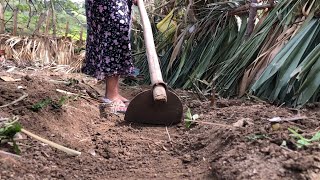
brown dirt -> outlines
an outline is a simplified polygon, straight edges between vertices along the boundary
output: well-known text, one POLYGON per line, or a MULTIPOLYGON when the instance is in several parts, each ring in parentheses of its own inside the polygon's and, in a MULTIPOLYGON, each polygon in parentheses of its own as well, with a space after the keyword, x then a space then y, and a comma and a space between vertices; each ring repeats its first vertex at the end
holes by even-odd
MULTIPOLYGON (((20 121, 24 128, 41 136, 68 147, 83 152, 79 157, 71 157, 63 153, 24 135, 24 139, 18 141, 22 151, 21 158, 0 155, 0 179, 169 179, 296 179, 320 179, 320 151, 319 143, 300 149, 296 148, 295 141, 290 135, 287 127, 299 127, 303 135, 307 137, 319 131, 320 107, 316 104, 299 111, 281 107, 276 107, 269 104, 248 99, 236 99, 230 100, 218 99, 215 108, 210 107, 208 102, 199 101, 194 94, 184 91, 177 91, 183 101, 185 108, 190 107, 193 114, 201 115, 198 120, 216 124, 207 124, 201 123, 195 124, 189 129, 182 123, 168 128, 159 126, 150 126, 127 123, 122 120, 122 116, 99 117, 98 102, 91 98, 84 98, 70 99, 60 108, 46 107, 37 112, 30 111, 30 107, 43 99, 48 97, 57 102, 63 95, 55 90, 60 89, 75 93, 83 93, 92 97, 103 91, 103 84, 98 84, 92 79, 79 74, 66 74, 44 71, 24 70, 7 73, 3 69, 0 75, 8 75, 15 78, 21 78, 20 82, 8 82, 0 81, 0 106, 8 103, 18 98, 25 92, 29 96, 21 101, 9 107, 0 109, 0 117, 6 117, 19 116, 20 121), (291 117, 298 114, 307 116, 308 119, 291 122, 282 122, 279 129, 273 129, 268 119, 276 116, 285 117, 291 117), (55 82, 51 80, 61 80, 68 81, 69 78, 77 79, 80 83, 69 85, 55 82), (236 128, 231 125, 244 118, 247 123, 243 127, 236 128), (279 146, 285 141, 286 147, 279 146), (21 85, 26 89, 17 89, 21 85)), ((127 96, 132 97, 141 91, 142 87, 133 87, 123 86, 122 90, 127 96)))

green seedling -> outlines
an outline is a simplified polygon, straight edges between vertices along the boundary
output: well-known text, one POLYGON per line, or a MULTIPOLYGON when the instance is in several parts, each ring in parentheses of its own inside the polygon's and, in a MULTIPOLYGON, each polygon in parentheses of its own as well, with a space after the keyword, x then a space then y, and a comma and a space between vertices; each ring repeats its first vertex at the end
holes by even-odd
POLYGON ((304 137, 296 131, 290 128, 287 129, 292 133, 292 136, 298 139, 296 144, 298 148, 300 148, 311 145, 314 142, 316 142, 320 140, 320 132, 319 130, 316 134, 315 133, 311 139, 308 139, 304 137))
POLYGON ((31 110, 35 112, 39 112, 42 109, 48 106, 49 105, 51 105, 53 108, 58 109, 60 108, 65 104, 69 97, 67 96, 63 96, 58 100, 60 101, 56 102, 49 98, 43 100, 37 103, 31 107, 31 110))
POLYGON ((264 139, 268 138, 266 135, 262 134, 252 134, 254 135, 250 135, 246 136, 247 139, 253 141, 260 139, 264 139))
POLYGON ((49 98, 42 100, 39 102, 33 105, 31 108, 32 111, 37 112, 44 108, 52 102, 53 101, 49 98))
POLYGON ((58 109, 62 107, 66 102, 68 100, 68 96, 63 96, 59 99, 58 103, 52 102, 51 103, 52 107, 58 109))
POLYGON ((20 150, 18 146, 14 140, 14 138, 15 134, 21 131, 22 127, 17 121, 18 120, 11 120, 11 123, 10 121, 8 122, 0 123, 0 145, 5 139, 7 143, 8 141, 13 143, 13 149, 16 154, 20 154, 21 151, 20 150))
POLYGON ((199 115, 197 114, 192 115, 190 108, 189 107, 186 113, 186 117, 185 122, 186 127, 188 128, 192 127, 190 126, 195 123, 194 121, 199 118, 199 115))

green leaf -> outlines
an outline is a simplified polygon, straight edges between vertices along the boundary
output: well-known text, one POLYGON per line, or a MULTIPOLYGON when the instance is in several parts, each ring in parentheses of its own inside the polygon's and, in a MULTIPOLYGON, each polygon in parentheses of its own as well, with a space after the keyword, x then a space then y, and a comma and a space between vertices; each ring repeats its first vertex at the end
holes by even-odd
POLYGON ((290 128, 287 129, 296 137, 303 140, 307 141, 307 139, 306 139, 301 135, 294 130, 290 128))
POLYGON ((69 96, 63 96, 59 99, 58 103, 52 102, 51 103, 52 107, 58 109, 62 107, 66 102, 69 98, 67 97, 69 96))
POLYGON ((191 127, 192 123, 193 122, 189 120, 191 119, 185 119, 185 122, 186 128, 190 129, 189 128, 191 127))
POLYGON ((31 109, 32 111, 37 112, 44 108, 52 102, 53 101, 49 98, 42 100, 32 106, 31 109))
POLYGON ((299 149, 300 148, 304 146, 310 146, 308 145, 312 144, 307 141, 303 139, 301 139, 297 141, 298 145, 299 149))
MULTIPOLYGON (((283 65, 278 73, 276 88, 274 94, 273 92, 273 96, 272 100, 276 100, 277 99, 280 92, 280 91, 284 89, 290 80, 290 75, 299 64, 301 60, 301 59, 305 53, 309 44, 311 43, 315 33, 318 29, 314 26, 317 24, 315 24, 310 27, 310 31, 301 31, 302 35, 303 33, 304 35, 301 40, 297 40, 297 44, 292 47, 293 50, 286 53, 289 55, 287 59, 283 57, 281 60, 283 60, 283 65)), ((296 36, 299 37, 299 35, 296 36)), ((286 93, 286 91, 283 92, 286 93)))
POLYGON ((187 129, 188 128, 189 129, 193 123, 192 120, 193 120, 193 116, 192 116, 190 108, 189 107, 186 113, 185 125, 187 129))
POLYGON ((0 136, 3 136, 9 138, 13 138, 16 133, 21 131, 22 126, 17 122, 15 122, 4 126, 5 127, 0 128, 0 136))
POLYGON ((309 140, 312 141, 319 141, 320 139, 320 131, 319 131, 309 140))
POLYGON ((13 149, 15 153, 19 155, 20 153, 21 155, 21 151, 19 147, 15 141, 13 140, 12 139, 13 143, 13 149))
POLYGON ((301 32, 296 36, 289 42, 286 44, 282 51, 279 52, 272 62, 267 68, 261 76, 254 84, 251 88, 251 89, 254 93, 261 85, 267 81, 277 73, 284 64, 286 61, 288 59, 293 55, 294 51, 296 48, 300 48, 299 45, 299 43, 303 43, 304 41, 303 42, 304 37, 308 35, 309 31, 313 29, 310 29, 315 25, 316 21, 313 21, 313 23, 308 25, 305 30, 301 32))
MULTIPOLYGON (((204 1, 196 2, 194 6, 197 20, 192 22, 184 21, 177 21, 179 29, 176 33, 175 42, 172 42, 172 37, 164 37, 162 33, 154 32, 160 63, 164 79, 173 88, 191 89, 196 85, 199 91, 210 92, 213 84, 220 96, 227 97, 238 95, 240 84, 248 67, 252 65, 257 68, 252 74, 242 91, 248 90, 261 99, 266 99, 276 103, 284 103, 291 106, 302 106, 308 102, 319 100, 319 72, 316 61, 319 57, 318 50, 320 25, 318 19, 314 16, 319 9, 319 4, 316 0, 306 1, 293 1, 285 0, 277 2, 276 6, 268 11, 265 19, 255 27, 254 32, 248 40, 244 41, 244 37, 247 25, 248 13, 242 13, 239 19, 229 13, 247 3, 242 1, 204 1), (277 54, 271 54, 272 47, 276 47, 277 43, 285 44, 277 54), (302 16, 302 9, 306 3, 311 10, 308 16, 302 16), (294 27, 302 27, 295 31, 294 27), (261 61, 256 60, 262 55, 261 61), (273 60, 267 57, 274 57, 273 60)), ((146 78, 144 82, 150 82, 149 73, 145 54, 136 57, 136 61, 146 78)), ((142 39, 135 35, 135 44, 137 40, 137 52, 145 52, 142 39)), ((179 12, 188 16, 183 3, 179 4, 179 12)), ((151 19, 156 19, 162 16, 154 14, 151 19)), ((138 22, 137 30, 143 30, 138 22)), ((135 32, 141 36, 141 31, 135 32)))
POLYGON ((313 65, 305 79, 305 80, 298 90, 299 96, 297 104, 299 105, 303 105, 307 103, 310 98, 317 92, 318 92, 320 85, 320 63, 319 59, 320 55, 320 51, 318 51, 318 57, 314 57, 317 58, 319 58, 318 59, 314 65, 313 65))
POLYGON ((190 108, 189 107, 186 113, 186 115, 187 119, 192 120, 192 116, 190 108))
POLYGON ((297 142, 297 146, 300 148, 304 146, 308 146, 311 145, 312 142, 319 141, 320 139, 320 131, 318 132, 310 139, 305 138, 294 130, 290 128, 288 128, 289 131, 297 138, 298 138, 297 142))

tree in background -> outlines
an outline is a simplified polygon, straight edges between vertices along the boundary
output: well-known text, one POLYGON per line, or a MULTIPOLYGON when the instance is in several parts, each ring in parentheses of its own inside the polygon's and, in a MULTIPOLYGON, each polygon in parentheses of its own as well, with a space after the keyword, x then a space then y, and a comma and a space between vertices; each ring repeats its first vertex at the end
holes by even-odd
POLYGON ((2 11, 0 10, 0 28, 0 32, 5 33, 3 32, 15 34, 26 35, 52 34, 53 37, 66 35, 74 39, 80 39, 80 30, 85 28, 86 20, 85 14, 84 3, 77 2, 73 2, 69 0, 26 0, 24 1, 20 0, 16 0, 10 1, 2 0, 0 2, 2 7, 2 11), (15 23, 15 16, 17 18, 15 23), (15 15, 15 11, 17 15, 15 15), (3 18, 1 18, 2 14, 3 18), (16 27, 17 29, 13 28, 16 27))

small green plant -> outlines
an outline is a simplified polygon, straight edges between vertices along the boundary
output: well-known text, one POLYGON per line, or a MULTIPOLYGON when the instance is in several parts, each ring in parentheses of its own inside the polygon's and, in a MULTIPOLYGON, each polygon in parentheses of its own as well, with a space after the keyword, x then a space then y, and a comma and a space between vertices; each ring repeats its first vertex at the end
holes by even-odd
POLYGON ((18 121, 17 117, 12 119, 9 119, 1 121, 0 122, 0 144, 2 144, 4 142, 12 142, 13 144, 13 149, 16 154, 20 154, 20 150, 18 146, 14 140, 14 138, 15 134, 21 131, 22 127, 18 121))
POLYGON ((262 134, 252 134, 254 135, 250 135, 246 136, 247 139, 251 141, 254 141, 260 139, 265 139, 268 137, 266 135, 262 134))
POLYGON ((295 130, 294 130, 290 128, 287 129, 293 134, 291 135, 297 139, 297 143, 296 144, 298 148, 300 148, 311 145, 314 142, 316 142, 320 140, 320 131, 317 132, 317 133, 313 135, 311 139, 308 139, 304 137, 295 130))
POLYGON ((197 114, 192 115, 190 108, 189 107, 186 113, 186 117, 185 122, 186 127, 188 128, 192 127, 190 126, 195 123, 195 120, 199 118, 199 115, 197 114))
POLYGON ((49 98, 42 100, 33 105, 31 108, 32 111, 37 112, 44 108, 52 102, 53 101, 49 98))
POLYGON ((58 102, 53 101, 51 98, 47 98, 42 100, 35 104, 31 107, 31 110, 35 112, 39 112, 42 109, 48 106, 49 105, 51 105, 54 109, 58 109, 62 107, 66 102, 69 98, 68 96, 62 96, 59 100, 58 102))
POLYGON ((62 96, 57 103, 53 102, 51 102, 52 107, 56 109, 58 109, 62 107, 66 102, 68 100, 68 96, 62 96))

